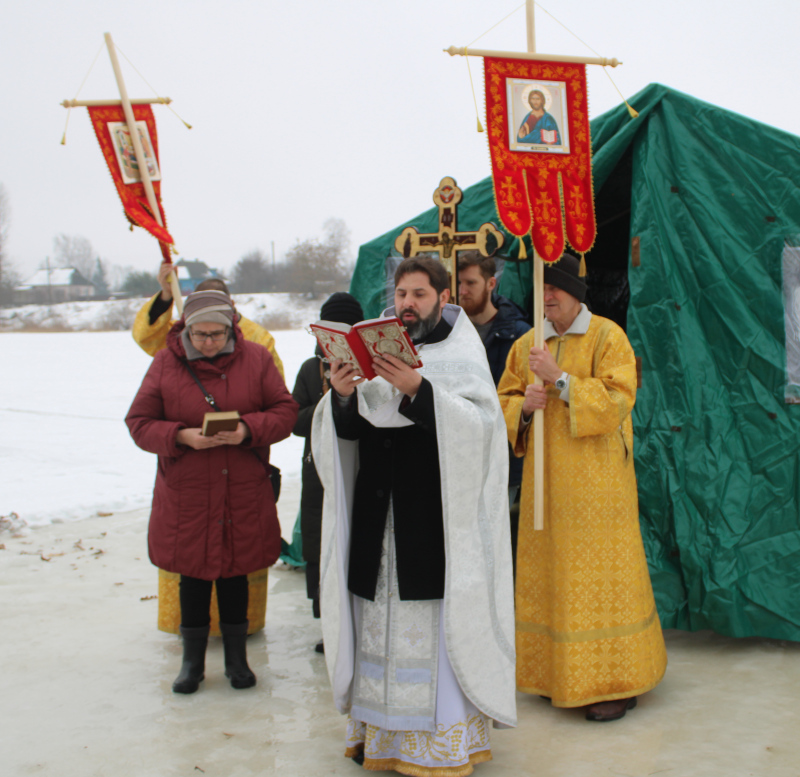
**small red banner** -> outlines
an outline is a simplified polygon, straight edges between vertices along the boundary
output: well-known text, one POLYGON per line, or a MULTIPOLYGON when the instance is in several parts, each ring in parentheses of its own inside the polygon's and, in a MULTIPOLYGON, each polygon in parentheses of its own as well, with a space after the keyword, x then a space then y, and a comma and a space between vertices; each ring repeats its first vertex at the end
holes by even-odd
POLYGON ((530 233, 535 250, 547 262, 557 261, 564 251, 565 237, 577 252, 584 253, 592 247, 596 234, 591 167, 591 147, 585 69, 585 65, 485 57, 484 61, 487 121, 496 208, 503 225, 518 238, 530 233))
POLYGON ((108 105, 88 108, 91 121, 105 159, 123 205, 126 216, 132 224, 144 228, 159 240, 162 254, 167 262, 171 261, 169 247, 175 242, 166 228, 166 218, 160 196, 160 174, 157 133, 154 116, 149 105, 132 106, 136 123, 160 213, 163 226, 159 225, 149 205, 139 171, 122 105, 108 105))

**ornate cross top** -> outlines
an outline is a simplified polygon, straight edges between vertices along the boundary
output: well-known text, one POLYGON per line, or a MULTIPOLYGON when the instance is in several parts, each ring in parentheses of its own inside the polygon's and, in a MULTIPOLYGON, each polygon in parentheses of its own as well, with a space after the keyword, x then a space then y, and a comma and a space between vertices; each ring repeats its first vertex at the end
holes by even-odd
POLYGON ((490 256, 503 245, 505 237, 492 223, 484 223, 475 231, 457 232, 457 205, 462 201, 463 193, 452 177, 443 177, 433 195, 433 200, 439 210, 439 232, 420 234, 416 227, 406 227, 396 239, 394 245, 397 250, 405 259, 421 252, 436 252, 450 275, 451 287, 451 301, 458 304, 457 252, 467 250, 477 250, 484 256, 490 256))

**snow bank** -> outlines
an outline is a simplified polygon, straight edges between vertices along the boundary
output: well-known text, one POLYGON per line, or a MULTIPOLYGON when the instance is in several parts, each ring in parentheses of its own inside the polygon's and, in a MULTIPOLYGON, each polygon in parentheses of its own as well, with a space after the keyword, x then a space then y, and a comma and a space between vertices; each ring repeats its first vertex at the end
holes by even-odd
MULTIPOLYGON (((77 331, 121 331, 130 330, 135 316, 146 300, 140 299, 72 302, 49 305, 28 305, 14 308, 0 309, 0 331, 10 332, 24 330, 77 331)), ((244 316, 262 325, 270 331, 277 330, 297 329, 317 319, 323 299, 309 300, 299 296, 285 293, 265 294, 234 295, 237 307, 244 316)))

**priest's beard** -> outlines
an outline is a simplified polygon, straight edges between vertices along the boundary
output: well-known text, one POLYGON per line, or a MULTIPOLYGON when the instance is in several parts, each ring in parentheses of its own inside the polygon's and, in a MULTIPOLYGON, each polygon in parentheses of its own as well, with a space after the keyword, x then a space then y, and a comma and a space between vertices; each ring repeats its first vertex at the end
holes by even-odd
POLYGON ((403 316, 407 313, 412 313, 415 317, 414 323, 409 323, 404 322, 409 336, 415 341, 422 341, 431 333, 438 323, 440 316, 440 304, 438 298, 435 306, 428 317, 422 318, 415 311, 408 309, 401 309, 397 316, 403 321, 403 316))
POLYGON ((467 316, 471 318, 482 313, 485 309, 489 300, 491 292, 488 286, 479 300, 462 298, 459 302, 461 306, 464 310, 467 316))

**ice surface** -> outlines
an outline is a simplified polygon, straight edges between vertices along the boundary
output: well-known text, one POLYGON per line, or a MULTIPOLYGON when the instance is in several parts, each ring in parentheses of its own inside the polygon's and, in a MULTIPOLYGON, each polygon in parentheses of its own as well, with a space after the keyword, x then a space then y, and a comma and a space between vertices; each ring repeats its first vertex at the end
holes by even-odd
MULTIPOLYGON (((150 504, 157 457, 135 447, 123 419, 151 360, 133 341, 129 332, 70 332, 66 333, 12 333, 0 335, 5 366, 0 393, 0 516, 15 512, 30 525, 86 518, 97 513, 142 508, 150 504)), ((302 329, 273 332, 279 354, 283 360, 289 389, 293 388, 295 376, 303 361, 313 355, 315 339, 302 329)), ((303 440, 293 436, 272 448, 272 462, 281 468, 287 495, 299 489, 303 440)), ((294 522, 282 510, 281 524, 294 522)))

